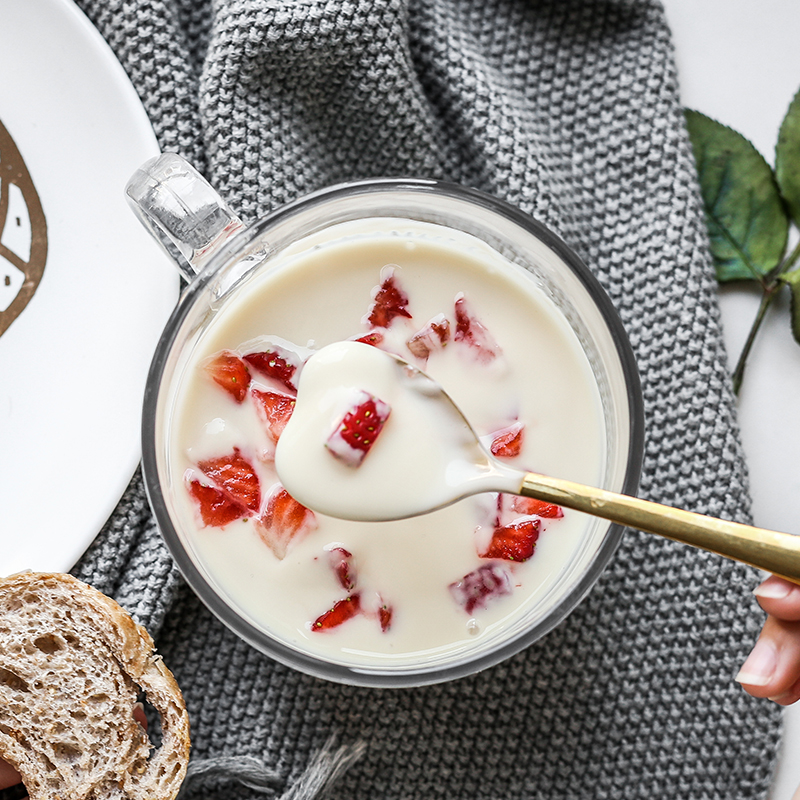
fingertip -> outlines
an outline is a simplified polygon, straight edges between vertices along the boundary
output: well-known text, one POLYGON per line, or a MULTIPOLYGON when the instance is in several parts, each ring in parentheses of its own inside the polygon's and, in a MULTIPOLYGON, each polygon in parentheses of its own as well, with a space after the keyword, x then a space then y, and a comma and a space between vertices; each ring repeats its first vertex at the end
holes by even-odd
POLYGON ((790 689, 777 695, 771 696, 768 699, 779 705, 784 706, 792 705, 793 704, 800 700, 800 680, 798 680, 790 689))
POLYGON ((762 636, 758 640, 736 676, 735 681, 741 684, 749 693, 759 697, 765 697, 769 695, 778 663, 778 653, 774 642, 766 636, 762 636))
POLYGON ((775 576, 771 576, 753 590, 754 595, 763 609, 769 614, 783 620, 794 621, 800 620, 800 586, 784 579, 775 576))
POLYGON ((775 576, 770 576, 760 584, 753 590, 753 594, 760 599, 769 599, 780 600, 786 598, 796 586, 796 585, 782 578, 775 576))
POLYGON ((0 759, 0 791, 17 785, 21 782, 21 776, 10 764, 0 759))
POLYGON ((772 699, 782 705, 788 705, 800 697, 800 623, 781 620, 769 615, 754 646, 735 678, 749 694, 755 697, 772 699))

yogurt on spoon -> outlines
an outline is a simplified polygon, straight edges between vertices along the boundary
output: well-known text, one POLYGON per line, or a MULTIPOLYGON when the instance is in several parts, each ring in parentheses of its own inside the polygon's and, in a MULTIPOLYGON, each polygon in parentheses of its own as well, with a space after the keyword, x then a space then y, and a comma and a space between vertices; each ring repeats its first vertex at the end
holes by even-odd
POLYGON ((412 365, 369 345, 354 340, 330 344, 311 356, 302 369, 294 411, 276 446, 276 471, 284 487, 298 501, 317 512, 344 519, 368 521, 396 520, 427 513, 448 505, 469 494, 490 491, 516 492, 520 482, 520 473, 488 458, 471 427, 438 384, 412 365), (338 456, 329 444, 343 418, 365 396, 377 397, 390 411, 359 464, 349 463, 338 456))

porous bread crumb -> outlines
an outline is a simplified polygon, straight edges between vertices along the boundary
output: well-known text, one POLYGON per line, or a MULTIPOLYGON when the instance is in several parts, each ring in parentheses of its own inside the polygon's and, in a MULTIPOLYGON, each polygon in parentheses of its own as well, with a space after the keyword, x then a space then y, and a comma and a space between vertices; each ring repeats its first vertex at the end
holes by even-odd
POLYGON ((160 657, 155 654, 152 638, 113 600, 67 574, 26 572, 0 580, 0 755, 20 772, 31 800, 110 800, 114 798, 173 800, 185 775, 189 752, 189 720, 178 685, 160 657), (132 713, 141 691, 162 717, 162 745, 155 750, 132 713))

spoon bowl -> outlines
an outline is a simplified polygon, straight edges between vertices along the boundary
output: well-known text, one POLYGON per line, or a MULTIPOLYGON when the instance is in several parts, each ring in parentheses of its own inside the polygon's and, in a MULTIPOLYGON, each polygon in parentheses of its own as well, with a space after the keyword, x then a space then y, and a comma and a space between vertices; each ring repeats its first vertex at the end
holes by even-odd
POLYGON ((489 454, 459 407, 435 380, 399 357, 362 343, 350 341, 331 344, 313 355, 304 366, 299 383, 296 408, 277 446, 276 467, 284 487, 302 504, 329 516, 360 521, 388 521, 425 514, 472 495, 485 492, 501 492, 534 498, 698 547, 800 582, 800 537, 719 519, 564 480, 515 469, 489 454), (392 407, 390 418, 361 465, 355 469, 334 457, 325 445, 353 391, 365 388, 392 407))
POLYGON ((332 344, 315 353, 302 368, 295 409, 276 446, 276 469, 283 485, 294 498, 311 509, 329 516, 357 521, 390 521, 417 516, 445 507, 466 496, 491 491, 517 492, 524 474, 491 457, 459 408, 436 380, 400 358, 366 344, 349 341, 332 344), (356 388, 380 398, 392 408, 389 421, 361 467, 354 469, 333 456, 324 444, 356 388))

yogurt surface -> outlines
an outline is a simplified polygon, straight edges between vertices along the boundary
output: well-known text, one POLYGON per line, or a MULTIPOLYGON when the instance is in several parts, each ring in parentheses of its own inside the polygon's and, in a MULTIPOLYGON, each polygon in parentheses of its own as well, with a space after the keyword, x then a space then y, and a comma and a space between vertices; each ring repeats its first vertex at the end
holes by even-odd
MULTIPOLYGON (((596 486, 601 480, 605 455, 605 432, 599 394, 588 361, 569 326, 533 278, 476 239, 427 223, 378 219, 338 225, 285 253, 226 302, 197 340, 172 396, 168 440, 169 499, 178 532, 193 560, 219 594, 253 624, 290 647, 335 663, 371 668, 444 663, 492 646, 501 638, 516 635, 552 607, 575 577, 570 570, 605 524, 566 509, 560 518, 521 511, 509 495, 480 494, 423 516, 390 522, 352 522, 317 513, 303 519, 296 534, 276 545, 265 543, 263 517, 281 489, 275 465, 276 441, 255 398, 258 392, 294 396, 286 385, 251 368, 244 398, 240 403, 209 377, 208 363, 222 352, 242 357, 278 341, 301 359, 332 343, 363 338, 425 370, 451 395, 487 446, 521 429, 518 454, 500 457, 507 464, 596 486), (191 485, 215 486, 200 466, 236 452, 251 467, 260 488, 256 507, 225 525, 206 524, 191 485), (496 530, 521 521, 538 527, 533 555, 522 561, 487 555, 496 530), (404 311, 381 326, 370 321, 371 311, 388 280, 407 298, 404 311), (426 337, 432 349, 408 348, 414 337, 444 318, 451 329, 446 343, 426 337), (317 621, 357 594, 358 611, 334 626, 320 627, 317 621), (465 577, 477 575, 488 589, 480 604, 464 603, 465 577), (335 559, 346 552, 353 585, 346 587, 335 559), (456 335, 465 314, 472 323, 472 336, 456 335), (495 350, 490 359, 481 347, 495 350)), ((424 490, 435 449, 416 473, 424 490)), ((357 471, 368 470, 372 452, 357 471)))

